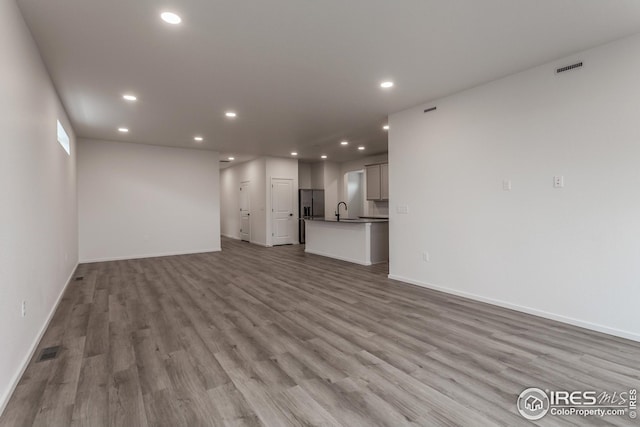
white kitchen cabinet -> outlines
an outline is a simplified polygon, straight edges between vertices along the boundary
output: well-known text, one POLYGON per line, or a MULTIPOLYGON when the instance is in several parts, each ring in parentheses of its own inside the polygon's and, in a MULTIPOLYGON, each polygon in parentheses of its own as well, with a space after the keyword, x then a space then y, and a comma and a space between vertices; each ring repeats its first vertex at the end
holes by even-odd
POLYGON ((388 164, 382 164, 366 165, 365 170, 366 170, 367 200, 374 201, 389 200, 388 179, 388 164))
POLYGON ((381 184, 380 180, 381 176, 380 164, 376 165, 367 165, 366 170, 367 200, 380 200, 381 196, 381 184))
POLYGON ((388 200, 389 198, 389 189, 388 168, 388 164, 382 164, 380 165, 381 177, 381 197, 379 197, 383 200, 388 200))

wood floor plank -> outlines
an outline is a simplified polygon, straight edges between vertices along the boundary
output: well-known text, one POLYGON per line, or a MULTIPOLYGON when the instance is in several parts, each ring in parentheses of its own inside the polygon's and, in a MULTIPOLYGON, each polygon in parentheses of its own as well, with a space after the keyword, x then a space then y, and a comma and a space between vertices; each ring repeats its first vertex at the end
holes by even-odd
POLYGON ((224 426, 247 426, 256 427, 264 425, 249 405, 244 397, 232 382, 209 390, 208 393, 216 407, 217 411, 221 415, 222 421, 224 426))
POLYGON ((296 424, 292 421, 296 418, 287 409, 281 406, 275 398, 275 394, 267 393, 267 386, 258 376, 253 370, 248 369, 247 365, 239 365, 228 355, 224 353, 217 353, 218 360, 230 377, 233 383, 244 397, 248 404, 266 426, 291 426, 296 424))
MULTIPOLYGON (((640 386, 640 343, 389 280, 385 266, 366 267, 304 253, 301 246, 265 248, 223 238, 223 252, 84 264, 75 273, 84 279, 70 283, 37 349, 36 357, 44 347, 60 345, 62 349, 57 359, 40 362, 31 360, 0 420, 0 427, 29 426, 252 426, 503 426, 530 425, 516 412, 517 395, 526 388, 617 391, 640 386)), ((629 425, 628 417, 546 417, 535 423, 540 426, 629 425)))
POLYGON ((223 426, 223 421, 205 387, 205 382, 198 372, 184 349, 172 353, 165 363, 167 372, 171 381, 173 394, 180 404, 179 406, 186 421, 186 426, 223 426))
POLYGON ((82 356, 84 351, 85 343, 85 337, 71 337, 64 340, 60 351, 60 355, 51 365, 51 373, 44 392, 40 410, 34 420, 33 426, 59 425, 70 425, 77 393, 78 383, 83 362, 82 356))
POLYGON ((337 421, 333 415, 319 404, 300 386, 297 385, 281 392, 278 398, 282 405, 290 409, 292 413, 299 425, 304 425, 324 427, 340 427, 344 425, 337 421))
POLYGON ((87 358, 83 361, 82 368, 74 404, 71 426, 76 427, 86 425, 87 420, 91 420, 91 425, 95 427, 107 426, 109 418, 108 413, 109 400, 108 393, 109 370, 108 367, 108 356, 104 354, 99 355, 87 358))
POLYGON ((90 357, 107 353, 109 349, 109 314, 106 312, 98 312, 92 310, 88 320, 85 348, 85 357, 90 357))
POLYGON ((41 380, 31 379, 33 380, 24 380, 18 385, 11 398, 11 405, 8 405, 0 418, 0 423, 3 427, 24 426, 32 426, 36 417, 41 409, 41 403, 47 383, 47 379, 41 380))
POLYGON ((224 370, 220 365, 214 355, 206 346, 202 339, 194 329, 190 327, 186 327, 181 329, 180 338, 182 343, 191 363, 197 371, 199 376, 202 380, 205 388, 208 390, 229 383, 230 379, 224 370))
POLYGON ((344 425, 351 426, 384 426, 379 420, 371 419, 366 407, 360 398, 354 394, 349 395, 343 392, 320 379, 309 379, 301 382, 300 386, 319 404, 328 412, 344 425))
MULTIPOLYGON (((111 373, 109 381, 109 400, 108 423, 109 427, 118 427, 133 426, 146 427, 148 426, 145 406, 142 395, 137 371, 135 366, 132 366, 125 370, 111 373)), ((80 423, 85 422, 90 423, 94 421, 90 419, 80 421, 80 423)))
POLYGON ((133 330, 131 325, 122 321, 117 320, 110 322, 109 328, 109 361, 110 369, 114 372, 125 370, 134 365, 136 360, 132 337, 133 330))
POLYGON ((160 427, 190 427, 189 423, 195 421, 195 416, 189 407, 184 407, 172 389, 163 389, 162 390, 154 391, 144 395, 144 408, 146 411, 146 417, 149 426, 160 427))
MULTIPOLYGON (((154 392, 163 390, 171 387, 170 381, 164 365, 164 360, 169 354, 163 355, 155 341, 150 330, 147 329, 133 332, 133 343, 136 361, 136 378, 143 394, 148 394, 154 392)), ((131 370, 127 369, 124 372, 131 370)))

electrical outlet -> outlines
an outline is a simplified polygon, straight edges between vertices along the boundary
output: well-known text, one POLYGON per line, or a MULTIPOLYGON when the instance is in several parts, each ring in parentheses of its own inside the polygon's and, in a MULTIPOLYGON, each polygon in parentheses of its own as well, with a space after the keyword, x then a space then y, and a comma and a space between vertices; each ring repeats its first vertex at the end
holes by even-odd
POLYGON ((23 300, 21 306, 21 313, 22 317, 26 317, 26 302, 27 301, 23 300))
POLYGON ((430 257, 429 252, 423 252, 422 254, 422 258, 424 262, 428 262, 430 261, 430 257))
POLYGON ((564 186, 564 177, 562 176, 554 176, 553 180, 553 184, 554 188, 563 188, 564 186))
POLYGON ((408 206, 404 205, 398 205, 396 208, 396 212, 399 214, 407 214, 409 213, 409 209, 408 206))

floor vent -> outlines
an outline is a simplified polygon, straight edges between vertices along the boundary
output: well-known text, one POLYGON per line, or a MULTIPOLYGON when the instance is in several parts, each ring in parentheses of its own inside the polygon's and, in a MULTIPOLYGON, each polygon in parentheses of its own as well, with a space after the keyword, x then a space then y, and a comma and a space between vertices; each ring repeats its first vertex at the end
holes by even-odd
POLYGON ((425 109, 424 112, 425 113, 431 112, 436 110, 438 108, 436 107, 430 107, 432 108, 425 109))
POLYGON ((84 276, 79 276, 74 279, 77 281, 82 281, 84 278, 84 276))
POLYGON ((556 72, 557 74, 572 70, 583 66, 583 62, 579 62, 574 64, 566 66, 556 69, 556 72))
POLYGON ((38 362, 40 362, 50 360, 57 358, 60 348, 60 346, 53 346, 55 347, 50 347, 43 349, 37 361, 38 362))

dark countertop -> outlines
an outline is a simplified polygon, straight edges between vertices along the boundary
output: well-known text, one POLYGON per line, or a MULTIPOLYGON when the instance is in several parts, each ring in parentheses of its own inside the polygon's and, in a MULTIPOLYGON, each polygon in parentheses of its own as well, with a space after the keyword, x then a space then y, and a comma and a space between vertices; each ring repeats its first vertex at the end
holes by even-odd
POLYGON ((351 223, 359 224, 374 223, 388 223, 389 221, 388 219, 378 218, 360 218, 356 219, 342 218, 339 222, 334 218, 302 218, 307 221, 323 222, 327 222, 336 223, 336 222, 348 224, 351 223))

